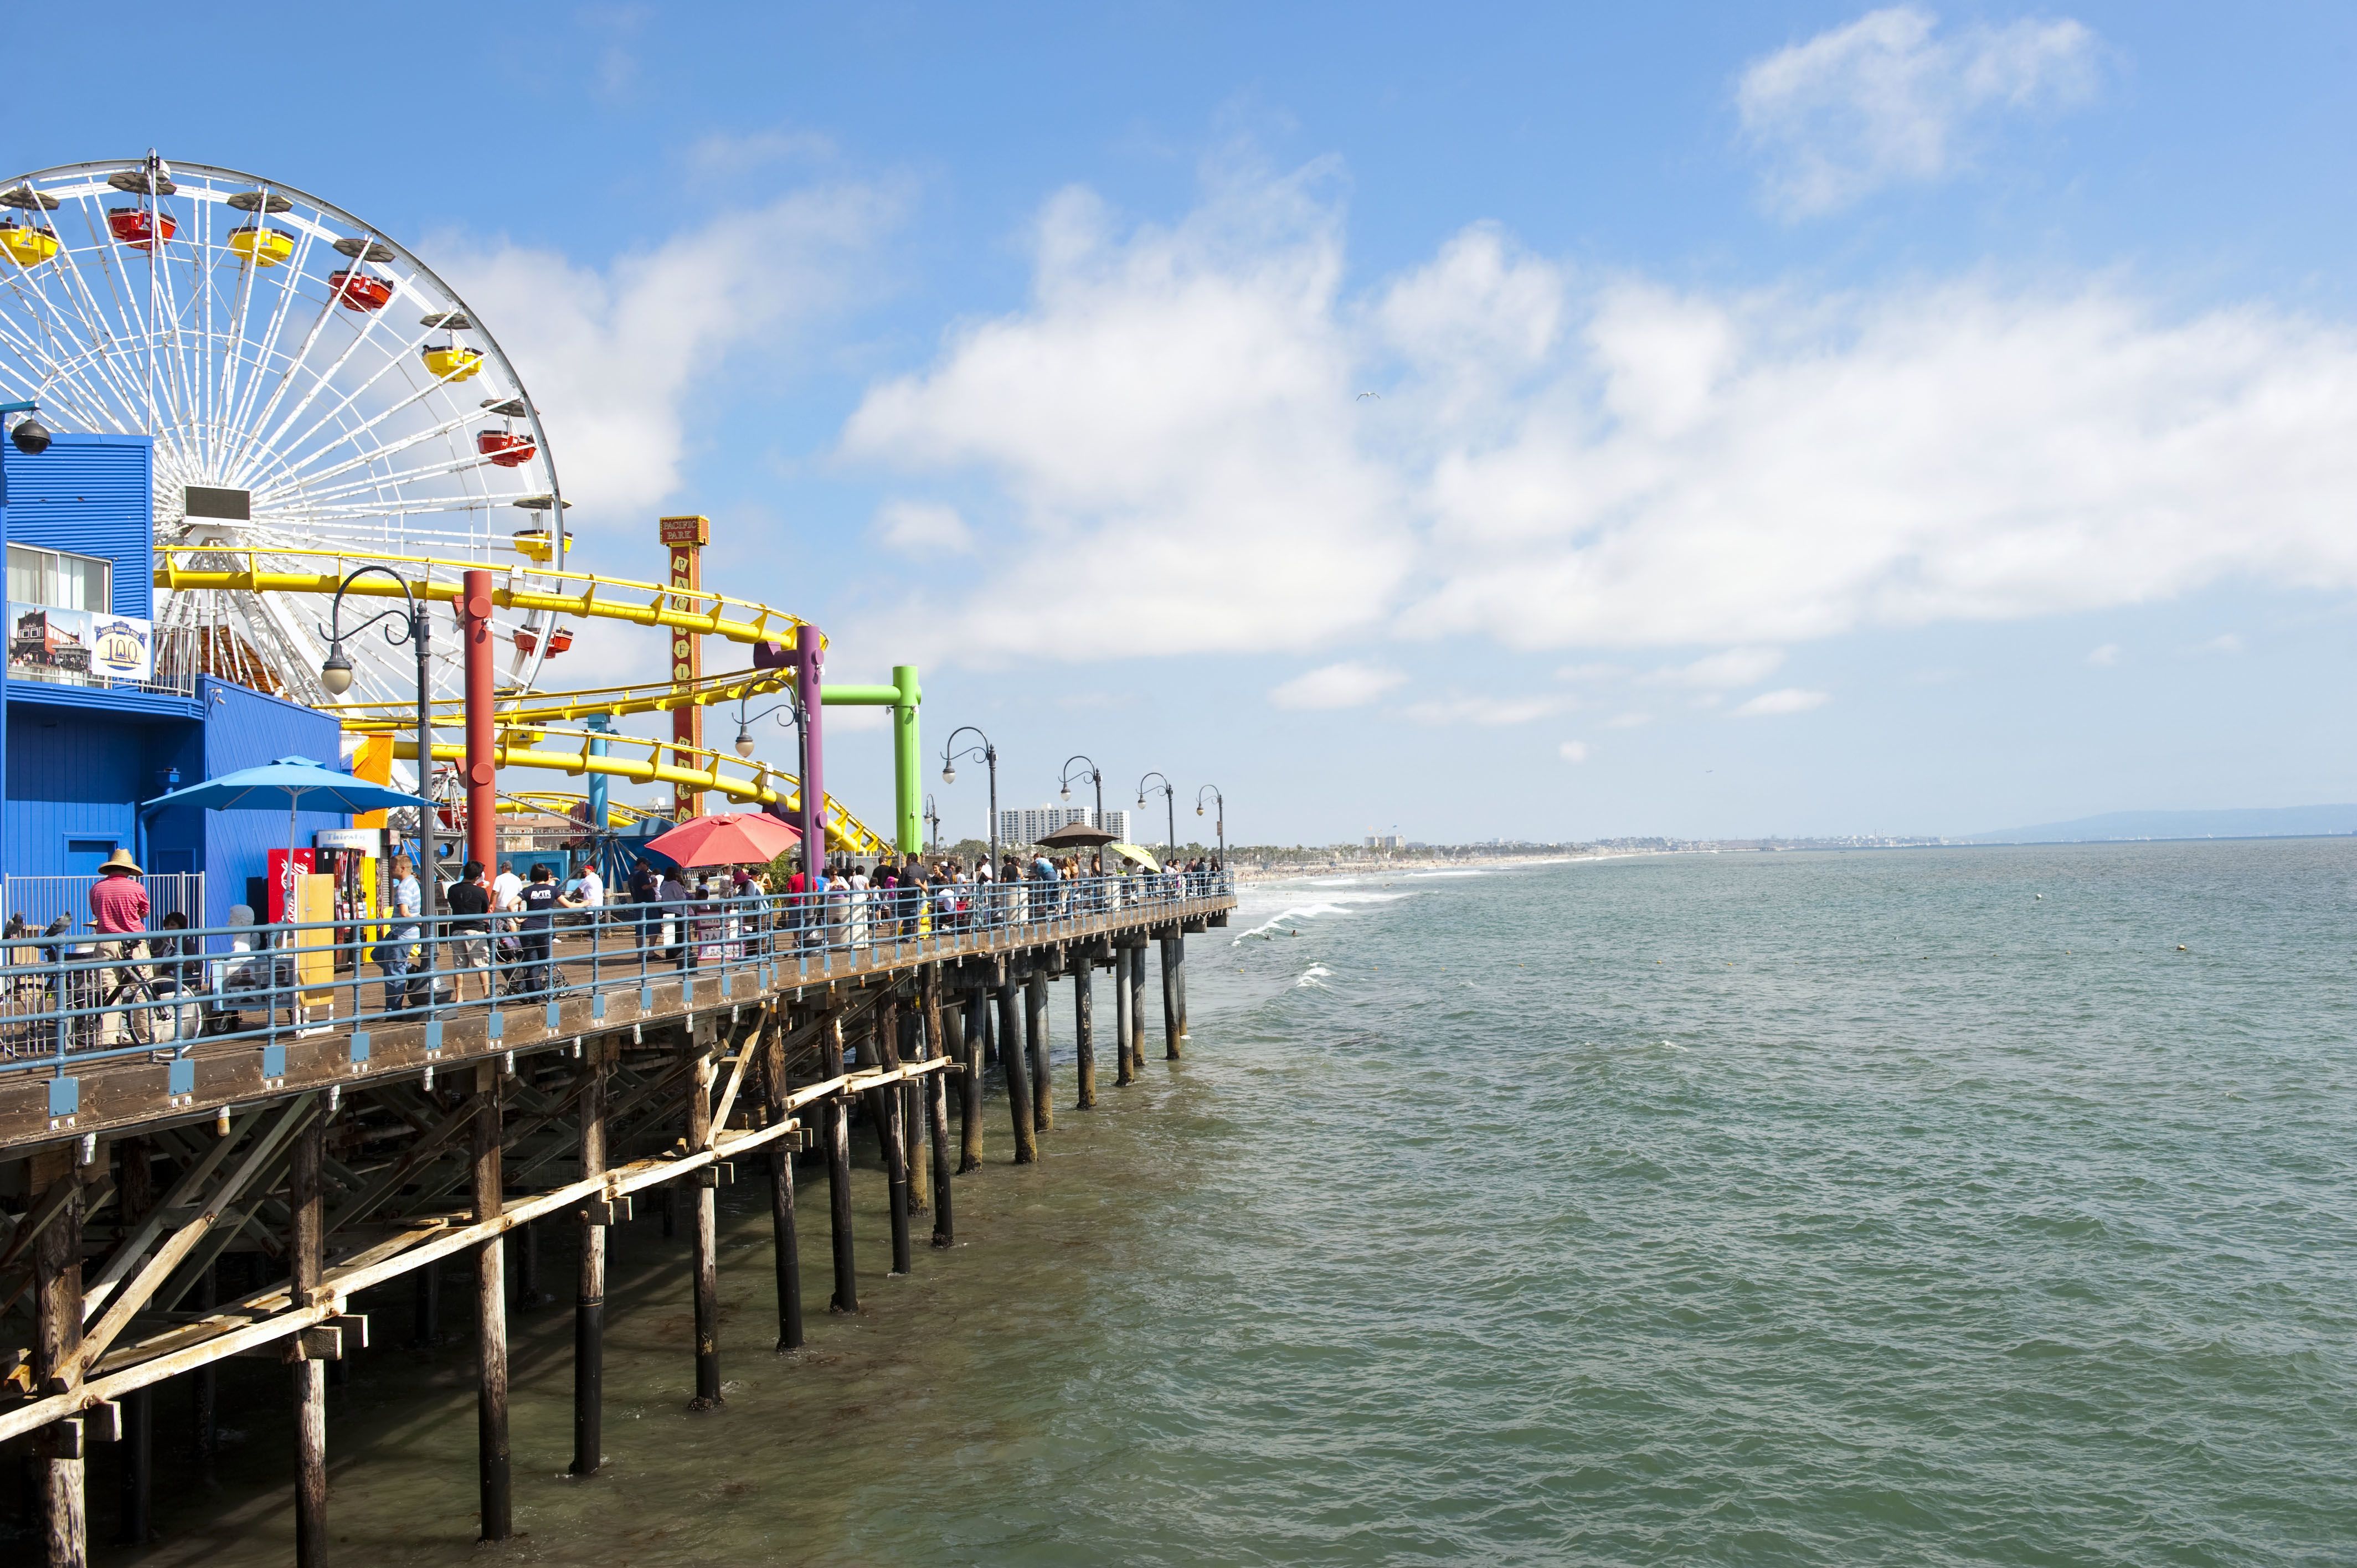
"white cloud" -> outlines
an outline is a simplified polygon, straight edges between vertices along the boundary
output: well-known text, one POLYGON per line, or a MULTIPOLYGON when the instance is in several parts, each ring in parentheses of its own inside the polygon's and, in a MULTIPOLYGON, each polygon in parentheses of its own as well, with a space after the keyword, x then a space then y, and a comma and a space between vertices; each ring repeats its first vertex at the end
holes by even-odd
POLYGON ((1590 748, 1587 744, 1577 741, 1566 741, 1558 746, 1558 755, 1566 762, 1574 764, 1584 763, 1590 757, 1590 748))
POLYGON ((2122 656, 2122 649, 2115 643, 2105 643, 2091 650, 2086 657, 2089 664, 2098 667, 2112 667, 2118 664, 2122 656))
POLYGON ((1782 665, 1783 651, 1773 648, 1736 648, 1677 667, 1657 671, 1642 678, 1649 683, 1680 685, 1706 691, 1721 691, 1758 684, 1782 665))
MULTIPOLYGON (((884 473, 952 471, 985 492, 976 542, 985 579, 919 588, 888 612, 897 646, 917 658, 1087 660, 1216 647, 1233 653, 1319 650, 1383 626, 1401 638, 1481 637, 1517 649, 1719 649, 1682 681, 1701 696, 1767 679, 1778 649, 1867 628, 2015 618, 2157 602, 2226 581, 2312 589, 2357 587, 2357 536, 2344 526, 2345 497, 2357 488, 2357 331, 2260 303, 2164 311, 2115 281, 2027 288, 1984 276, 1839 293, 1678 291, 1639 277, 1587 278, 1522 255, 1493 228, 1469 230, 1420 268, 1342 294, 1340 221, 1301 178, 1222 186, 1179 225, 1121 232, 1084 194, 1060 196, 1041 222, 1032 301, 954 332, 931 369, 875 386, 845 432, 845 455, 884 473), (1023 614, 1021 585, 1054 563, 1065 589, 1059 618, 1023 614)), ((1608 680, 1617 669, 1572 663, 1566 681, 1608 680)))
POLYGON ((1205 648, 1305 649, 1365 626, 1403 587, 1413 554, 1399 472, 1361 451, 1356 389, 1357 344, 1340 312, 1341 243, 1338 214, 1310 193, 1315 170, 1291 179, 1229 182, 1178 227, 1120 234, 1093 196, 1073 189, 1051 200, 1038 229, 1033 305, 1019 313, 960 328, 933 370, 875 387, 848 424, 843 446, 852 458, 904 467, 975 469, 997 478, 1021 520, 1022 534, 1005 542, 1009 579, 1054 569, 1061 586, 1058 617, 1010 611, 1006 595, 968 593, 915 617, 943 646, 1091 659, 1107 643, 1138 655, 1205 648))
POLYGON ((1830 700, 1830 693, 1800 688, 1784 688, 1760 694, 1732 710, 1735 716, 1776 716, 1803 713, 1823 705, 1830 700))
POLYGON ((1309 710, 1363 706, 1406 680, 1401 672, 1357 661, 1345 661, 1316 669, 1282 684, 1269 692, 1269 702, 1281 708, 1309 710))
POLYGON ((1606 721, 1608 727, 1625 729, 1641 727, 1652 722, 1651 714, 1640 712, 1632 712, 1618 714, 1606 721))
POLYGON ((879 509, 874 525, 876 534, 886 547, 900 553, 918 556, 937 553, 967 554, 974 548, 972 532, 955 508, 937 504, 892 499, 879 509))
POLYGON ((1768 156, 1767 195, 1771 206, 1793 218, 1831 211, 1891 183, 1936 180, 1953 172, 1966 156, 1975 130, 1994 112, 2066 107, 2092 97, 2098 79, 2097 39, 2077 21, 2025 19, 1999 27, 1975 25, 1940 36, 1936 16, 1914 5, 1878 10, 1759 59, 1745 70, 1736 89, 1736 102, 1747 136, 1768 156))
POLYGON ((2224 633, 2205 641, 2198 645, 2196 651, 2236 656, 2244 650, 2244 643, 2238 634, 2224 633))
POLYGON ((579 509, 568 521, 593 534, 600 523, 644 528, 644 515, 677 491, 689 450, 688 414, 697 395, 710 396, 730 355, 775 349, 859 292, 859 260, 893 219, 895 200, 872 188, 841 187, 798 192, 762 209, 733 212, 599 268, 544 250, 458 236, 434 244, 438 267, 497 335, 540 408, 565 493, 579 509))
POLYGON ((1506 726, 1526 723, 1566 711, 1577 705, 1573 699, 1555 694, 1515 697, 1455 694, 1447 699, 1423 701, 1406 706, 1404 715, 1417 723, 1435 725, 1467 723, 1486 726, 1506 726))

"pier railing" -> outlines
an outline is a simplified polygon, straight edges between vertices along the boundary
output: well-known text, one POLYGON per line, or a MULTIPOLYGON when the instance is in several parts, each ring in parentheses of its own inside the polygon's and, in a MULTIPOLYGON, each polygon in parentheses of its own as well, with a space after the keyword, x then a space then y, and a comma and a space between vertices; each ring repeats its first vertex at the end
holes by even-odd
POLYGON ((587 996, 601 1016, 609 993, 651 994, 654 983, 714 982, 717 996, 836 978, 974 950, 1010 940, 1048 942, 1112 924, 1151 924, 1202 899, 1232 896, 1232 873, 1169 871, 1114 876, 913 885, 891 889, 831 886, 817 893, 694 892, 673 899, 522 912, 256 924, 118 934, 62 929, 7 937, 0 973, 0 1077, 49 1071, 67 1088, 67 1069, 120 1058, 188 1063, 195 1050, 247 1042, 268 1053, 314 1035, 363 1033, 374 1025, 422 1025, 430 1043, 447 1023, 522 1006, 548 1008, 587 996))

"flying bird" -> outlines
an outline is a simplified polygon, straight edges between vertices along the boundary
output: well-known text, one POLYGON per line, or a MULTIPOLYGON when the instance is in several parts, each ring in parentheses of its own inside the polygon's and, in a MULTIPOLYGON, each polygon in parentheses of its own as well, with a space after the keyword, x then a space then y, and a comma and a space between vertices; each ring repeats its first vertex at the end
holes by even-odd
POLYGON ((1381 394, 1372 391, 1363 391, 1358 394, 1358 400, 1375 399, 1381 401, 1381 394))

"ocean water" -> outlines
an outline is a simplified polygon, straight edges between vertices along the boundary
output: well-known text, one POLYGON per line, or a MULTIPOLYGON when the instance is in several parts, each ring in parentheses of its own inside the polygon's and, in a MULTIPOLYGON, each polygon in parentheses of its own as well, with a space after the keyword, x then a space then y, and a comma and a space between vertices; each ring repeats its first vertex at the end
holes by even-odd
MULTIPOLYGON (((516 1542, 476 1548, 468 1349, 404 1351, 406 1291, 380 1305, 378 1343, 330 1400, 334 1533, 347 1560, 392 1563, 2317 1564, 2357 1563, 2357 1074, 2352 1073, 2354 841, 2339 840, 1643 859, 1255 887, 1232 929, 1191 939, 1189 1059, 1164 1065, 1156 1035, 1146 1081, 1077 1113, 1067 1064, 1042 1165, 1011 1168, 1003 1101, 990 1100, 989 1168, 958 1185, 959 1247, 888 1281, 880 1173, 861 1178, 862 1315, 812 1317, 808 1349, 779 1357, 761 1189, 723 1188, 726 1409, 692 1414, 685 1245, 646 1219, 616 1232, 605 1475, 569 1481, 569 1306, 518 1312, 516 1542)), ((223 1383, 240 1436, 208 1478, 176 1452, 181 1395, 159 1394, 159 1544, 106 1561, 283 1562, 289 1538, 284 1369, 240 1362, 223 1383)), ((806 1299, 823 1307, 828 1266, 823 1182, 803 1176, 806 1299)), ((546 1251, 549 1285, 570 1297, 562 1231, 546 1251)), ((1057 986, 1055 1036, 1069 1056, 1070 988, 1057 986)), ((104 1451, 91 1487, 102 1534, 109 1513, 104 1451)), ((447 1315, 463 1331, 465 1284, 454 1277, 447 1315)))

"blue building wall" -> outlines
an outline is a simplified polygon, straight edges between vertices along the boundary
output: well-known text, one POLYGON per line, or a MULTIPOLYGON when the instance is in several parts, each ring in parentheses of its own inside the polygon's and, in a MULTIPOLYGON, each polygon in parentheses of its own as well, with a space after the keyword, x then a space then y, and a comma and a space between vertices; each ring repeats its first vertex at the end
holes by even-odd
MULTIPOLYGON (((289 843, 289 818, 276 811, 200 811, 183 807, 142 817, 136 806, 167 791, 173 770, 183 787, 287 756, 304 756, 332 767, 339 758, 340 729, 325 714, 225 682, 202 677, 193 697, 5 681, 5 724, 0 724, 0 870, 16 875, 87 875, 117 845, 130 847, 151 872, 206 871, 206 925, 225 924, 231 905, 250 902, 248 885, 266 877, 268 852, 289 843)), ((153 605, 152 448, 145 437, 59 435, 47 452, 31 457, 0 443, 0 538, 113 560, 112 608, 119 614, 150 618, 153 605)), ((294 843, 305 846, 318 829, 348 825, 340 814, 304 811, 294 818, 294 843)))
POLYGON ((28 456, 9 445, 0 445, 0 509, 5 509, 6 535, 10 541, 113 560, 112 607, 116 614, 149 618, 153 605, 152 445, 145 436, 56 434, 47 452, 28 456))

